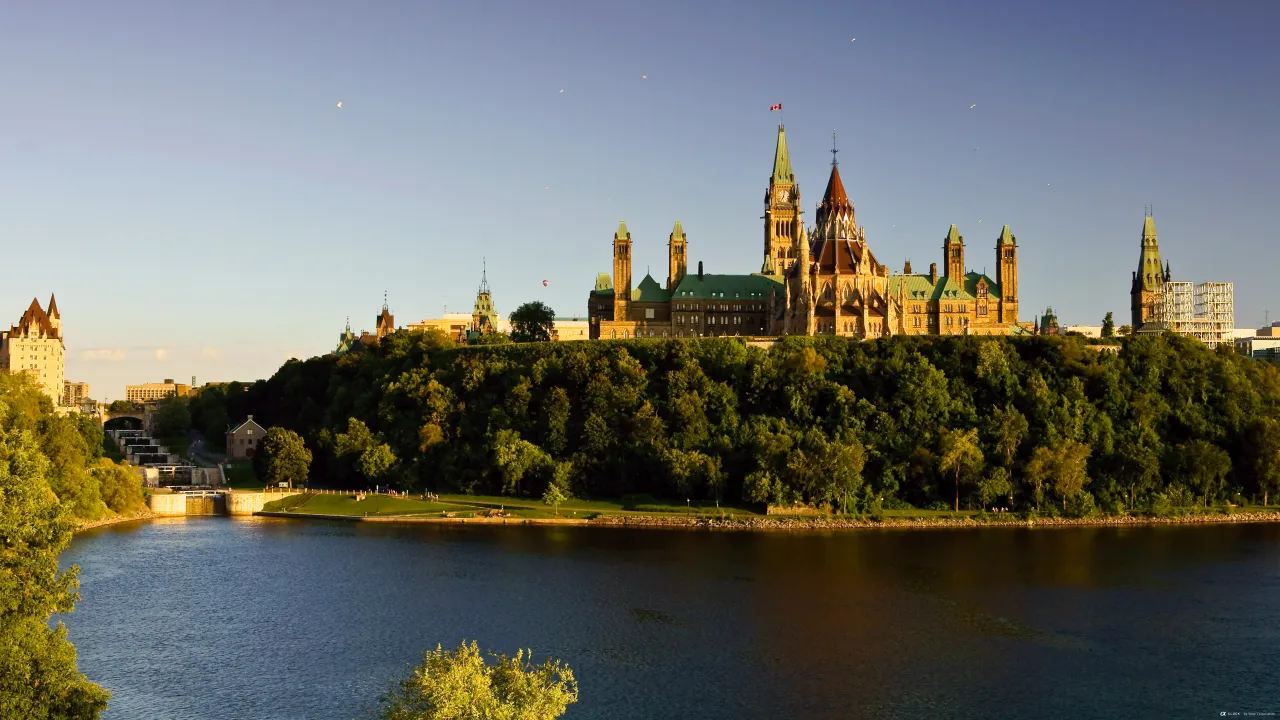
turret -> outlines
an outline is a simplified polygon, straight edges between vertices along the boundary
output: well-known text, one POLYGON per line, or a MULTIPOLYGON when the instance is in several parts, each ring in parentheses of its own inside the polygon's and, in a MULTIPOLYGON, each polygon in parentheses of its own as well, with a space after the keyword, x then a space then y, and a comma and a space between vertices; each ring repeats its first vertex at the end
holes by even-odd
POLYGON ((965 274, 965 264, 963 238, 958 232, 956 225, 952 224, 943 242, 945 275, 958 282, 962 282, 965 274))
POLYGON ((667 291, 674 291, 686 274, 687 270, 687 240, 680 222, 677 220, 669 237, 669 274, 667 282, 667 291))
POLYGON ((1162 267, 1154 218, 1149 213, 1144 216, 1139 263, 1137 269, 1132 275, 1131 300, 1131 326, 1135 331, 1154 316, 1156 299, 1171 276, 1167 263, 1162 267))
POLYGON ((999 318, 1001 322, 1010 323, 1017 322, 1018 312, 1018 266, 1016 237, 1011 233, 1008 225, 1004 225, 998 238, 996 247, 997 263, 997 283, 1000 287, 999 318))
POLYGON ((765 260, 762 267, 772 267, 775 272, 784 273, 796 259, 791 253, 792 239, 800 220, 800 195, 790 163, 786 142, 784 127, 779 124, 774 162, 765 198, 764 229, 764 252, 765 260))
POLYGON ((618 229, 615 234, 613 243, 614 305, 614 321, 622 321, 628 319, 631 294, 631 236, 624 221, 620 221, 618 229))

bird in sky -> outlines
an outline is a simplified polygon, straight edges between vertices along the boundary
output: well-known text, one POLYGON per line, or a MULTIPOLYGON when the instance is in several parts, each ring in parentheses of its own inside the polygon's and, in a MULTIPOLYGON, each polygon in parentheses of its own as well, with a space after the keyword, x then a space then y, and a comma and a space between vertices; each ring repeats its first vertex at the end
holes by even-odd
POLYGON ((976 108, 976 103, 970 105, 970 109, 972 109, 976 108))
POLYGON ((342 101, 338 101, 336 105, 337 109, 341 109, 343 105, 342 101))
POLYGON ((642 79, 647 79, 647 74, 642 74, 642 79))
POLYGON ((564 89, 560 89, 559 92, 559 93, 563 93, 564 91, 564 89))
POLYGON ((851 42, 855 42, 857 38, 856 37, 851 39, 851 42))

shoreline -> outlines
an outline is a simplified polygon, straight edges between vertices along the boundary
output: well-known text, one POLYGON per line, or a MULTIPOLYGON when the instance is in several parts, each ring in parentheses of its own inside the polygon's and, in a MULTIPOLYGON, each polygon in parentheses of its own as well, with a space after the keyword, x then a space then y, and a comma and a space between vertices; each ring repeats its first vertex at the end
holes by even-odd
POLYGON ((153 519, 159 517, 149 510, 142 510, 126 515, 118 515, 114 517, 79 523, 73 530, 73 534, 78 534, 84 531, 125 523, 153 519))
POLYGON ((1039 518, 1034 520, 953 518, 939 519, 890 519, 879 521, 856 519, 813 517, 778 517, 716 518, 639 516, 605 516, 592 519, 560 518, 457 518, 401 516, 350 516, 271 511, 257 512, 255 516, 305 520, 319 520, 413 524, 429 523, 450 524, 533 526, 561 526, 759 532, 817 532, 883 529, 930 529, 1008 527, 1036 528, 1179 525, 1280 522, 1280 511, 1269 510, 1159 518, 1155 517, 1116 516, 1101 518, 1039 518))

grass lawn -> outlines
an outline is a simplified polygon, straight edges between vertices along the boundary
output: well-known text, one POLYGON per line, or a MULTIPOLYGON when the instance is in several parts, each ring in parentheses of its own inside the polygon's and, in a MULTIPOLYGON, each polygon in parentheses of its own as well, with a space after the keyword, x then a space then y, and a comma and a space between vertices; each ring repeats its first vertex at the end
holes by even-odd
POLYGON ((225 467, 227 486, 234 489, 262 489, 264 484, 256 475, 251 461, 239 461, 232 463, 227 463, 225 467))
MULTIPOLYGON (((722 504, 718 510, 713 502, 703 502, 692 504, 691 508, 684 503, 646 498, 635 502, 618 500, 586 500, 574 498, 561 503, 559 507, 561 516, 572 517, 575 510, 581 518, 585 512, 590 516, 597 514, 644 515, 657 515, 664 516, 690 513, 696 515, 718 515, 722 512, 737 515, 753 516, 761 514, 751 509, 722 504)), ((538 515, 524 515, 525 510, 545 511, 547 518, 552 516, 551 507, 542 503, 541 498, 453 494, 440 496, 441 501, 488 508, 504 508, 516 514, 532 517, 538 515)))
POLYGON ((430 502, 405 498, 397 498, 381 495, 367 495, 363 501, 356 501, 353 493, 344 495, 313 494, 300 504, 286 508, 290 511, 315 514, 361 516, 390 516, 436 514, 443 512, 457 512, 468 513, 469 509, 450 504, 430 502))

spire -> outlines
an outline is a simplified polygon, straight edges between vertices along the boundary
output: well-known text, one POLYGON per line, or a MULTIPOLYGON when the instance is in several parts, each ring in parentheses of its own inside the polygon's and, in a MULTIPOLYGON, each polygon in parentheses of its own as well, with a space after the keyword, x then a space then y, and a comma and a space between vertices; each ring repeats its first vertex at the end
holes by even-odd
POLYGON ((790 163, 785 137, 785 130, 783 125, 779 123, 776 151, 772 179, 776 182, 793 182, 794 177, 790 163))
POLYGON ((384 312, 389 311, 389 308, 387 298, 387 292, 388 291, 384 290, 384 302, 382 308, 384 312))
POLYGON ((57 308, 55 295, 51 293, 47 314, 52 318, 61 318, 57 308))
POLYGON ((833 156, 832 163, 832 167, 834 168, 838 166, 838 160, 836 156, 839 151, 836 142, 836 134, 834 130, 832 136, 833 146, 831 152, 833 156))
POLYGON ((629 232, 625 223, 625 220, 621 220, 616 234, 616 239, 620 239, 624 240, 629 239, 629 232))
POLYGON ((681 239, 685 238, 681 223, 678 219, 675 223, 672 234, 673 239, 681 239))
POLYGON ((822 204, 830 210, 834 210, 841 208, 850 204, 838 170, 837 164, 833 159, 832 171, 823 197, 822 204))
POLYGON ((955 224, 951 224, 947 235, 944 241, 945 244, 962 244, 962 239, 958 232, 957 226, 955 224))
POLYGON ((490 294, 490 288, 487 279, 487 258, 482 258, 482 279, 478 291, 481 294, 490 294))
POLYGON ((1008 225, 1004 225, 1000 235, 997 241, 997 246, 1016 244, 1016 240, 1013 235, 1012 235, 1008 225))
POLYGON ((1154 223, 1154 218, 1150 215, 1146 215, 1144 218, 1143 239, 1150 239, 1155 240, 1157 237, 1156 229, 1154 223))

